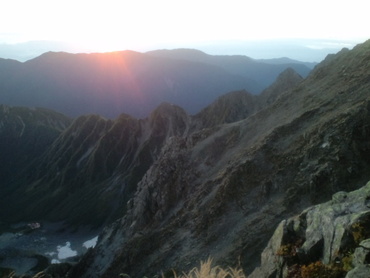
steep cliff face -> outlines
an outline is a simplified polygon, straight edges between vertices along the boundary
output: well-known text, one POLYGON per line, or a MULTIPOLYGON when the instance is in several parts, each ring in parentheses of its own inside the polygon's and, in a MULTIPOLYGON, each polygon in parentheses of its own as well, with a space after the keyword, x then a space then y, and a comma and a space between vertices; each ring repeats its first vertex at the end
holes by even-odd
POLYGON ((166 141, 157 159, 139 183, 135 195, 127 202, 127 214, 101 234, 97 246, 87 254, 71 273, 72 277, 110 277, 125 273, 138 277, 145 274, 152 275, 171 268, 185 270, 200 260, 212 255, 217 263, 232 265, 238 259, 248 273, 258 264, 258 256, 280 220, 297 213, 310 205, 327 200, 337 191, 355 189, 370 179, 370 146, 368 142, 370 117, 369 81, 370 71, 370 40, 350 51, 343 50, 335 56, 329 57, 312 72, 309 77, 292 89, 280 94, 276 101, 240 121, 197 129, 185 136, 174 136, 166 141))
POLYGON ((0 188, 4 191, 13 190, 9 185, 12 181, 17 180, 26 167, 39 158, 66 127, 71 123, 71 119, 63 115, 50 110, 38 108, 33 109, 0 105, 0 136, 1 140, 0 147, 0 188))

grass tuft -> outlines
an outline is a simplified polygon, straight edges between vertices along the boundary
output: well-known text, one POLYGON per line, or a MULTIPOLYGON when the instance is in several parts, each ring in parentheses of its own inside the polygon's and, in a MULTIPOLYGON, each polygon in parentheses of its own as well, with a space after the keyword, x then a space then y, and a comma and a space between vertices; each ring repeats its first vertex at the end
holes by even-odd
POLYGON ((213 259, 209 258, 206 262, 201 261, 200 266, 200 268, 194 268, 187 274, 183 274, 179 277, 175 272, 175 278, 246 278, 246 277, 241 269, 233 268, 224 269, 218 266, 212 267, 212 260, 213 259))

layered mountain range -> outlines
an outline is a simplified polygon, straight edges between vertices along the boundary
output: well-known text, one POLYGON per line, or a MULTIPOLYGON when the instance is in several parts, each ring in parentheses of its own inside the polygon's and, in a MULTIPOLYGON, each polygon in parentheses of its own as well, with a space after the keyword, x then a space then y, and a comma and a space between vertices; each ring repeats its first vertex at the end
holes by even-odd
MULTIPOLYGON (((47 121, 41 118, 48 111, 41 109, 15 108, 3 106, 2 132, 8 142, 3 145, 4 153, 15 154, 3 157, 5 166, 9 156, 12 161, 23 161, 26 165, 10 163, 7 172, 12 178, 11 185, 6 185, 10 182, 5 179, 3 188, 7 189, 0 215, 1 219, 11 221, 37 218, 41 216, 49 220, 67 220, 75 224, 100 226, 117 218, 126 208, 126 203, 137 189, 137 184, 158 157, 169 138, 186 136, 205 128, 212 128, 224 123, 233 122, 243 119, 259 110, 276 97, 268 89, 260 95, 253 95, 245 91, 231 92, 219 98, 212 104, 195 116, 190 116, 180 107, 164 102, 145 119, 137 119, 123 113, 115 120, 106 119, 98 115, 88 115, 79 117, 74 120, 52 111, 47 121), (35 145, 33 136, 39 138, 47 137, 40 146, 35 145), (18 207, 31 207, 27 212, 17 210, 18 207), (34 162, 29 164, 30 159, 22 159, 21 155, 30 156, 34 162), (48 128, 54 137, 39 129, 48 128), (20 169, 16 174, 11 170, 15 168, 20 169), (34 131, 29 135, 23 131, 34 131), (81 198, 88 201, 88 203, 81 202, 81 198), (54 192, 51 196, 46 192, 54 192), (9 129, 15 130, 10 134, 9 129), (76 210, 81 213, 73 214, 76 210), (31 153, 27 148, 32 149, 31 153)), ((303 79, 291 69, 286 69, 271 87, 292 86, 303 79)))
POLYGON ((252 93, 258 93, 270 85, 280 73, 289 67, 293 68, 304 78, 312 69, 297 61, 290 61, 280 64, 269 64, 268 60, 262 62, 243 56, 212 56, 199 51, 183 49, 174 51, 172 55, 163 55, 161 51, 146 53, 126 51, 108 53, 74 54, 59 52, 49 52, 23 63, 13 60, 0 59, 0 103, 7 105, 49 108, 73 117, 85 114, 98 114, 110 118, 115 118, 122 113, 127 113, 134 117, 145 118, 161 103, 166 101, 181 106, 187 113, 195 114, 225 92, 244 89, 252 93), (197 57, 197 59, 190 59, 186 57, 197 57))
MULTIPOLYGON (((147 118, 140 119, 124 114, 113 120, 96 115, 84 115, 73 120, 51 111, 50 121, 42 121, 45 111, 3 106, 3 113, 14 122, 2 120, 0 131, 13 128, 9 141, 21 140, 28 142, 26 135, 22 130, 47 127, 45 138, 33 160, 20 165, 17 172, 10 176, 8 171, 3 174, 8 180, 1 186, 0 218, 8 221, 33 220, 63 221, 70 226, 88 225, 96 227, 107 226, 100 235, 96 246, 68 271, 68 277, 116 277, 124 273, 132 277, 153 276, 174 268, 179 272, 189 270, 201 260, 211 256, 217 264, 228 266, 240 265, 248 274, 260 264, 260 255, 280 221, 299 213, 308 207, 331 199, 334 192, 355 190, 370 180, 370 124, 370 40, 350 50, 345 49, 334 55, 330 55, 304 79, 292 69, 282 72, 274 83, 257 96, 239 89, 222 96, 192 117, 181 107, 167 103, 160 104, 147 118), (26 123, 24 111, 30 114, 38 112, 37 120, 26 123), (28 207, 25 212, 18 207, 28 207)), ((281 270, 271 266, 263 256, 262 265, 252 275, 280 275, 281 270)), ((326 261, 326 256, 318 254, 316 259, 326 261)), ((339 203, 346 198, 335 198, 339 203)), ((282 244, 291 242, 280 240, 282 244)), ((271 248, 264 251, 269 254, 271 248)))

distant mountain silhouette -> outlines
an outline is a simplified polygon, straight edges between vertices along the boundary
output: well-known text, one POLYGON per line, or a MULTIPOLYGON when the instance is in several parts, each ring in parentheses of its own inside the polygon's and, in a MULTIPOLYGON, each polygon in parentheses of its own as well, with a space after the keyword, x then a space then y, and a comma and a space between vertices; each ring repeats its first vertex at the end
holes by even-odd
POLYGON ((311 69, 312 69, 319 63, 313 62, 305 62, 299 61, 285 57, 280 57, 282 58, 264 59, 257 59, 256 61, 262 62, 270 64, 301 64, 306 66, 311 69))
POLYGON ((23 63, 12 60, 0 59, 0 103, 8 105, 36 106, 49 108, 71 116, 94 113, 113 118, 122 113, 126 113, 141 118, 148 116, 150 112, 162 102, 165 101, 179 105, 185 109, 187 113, 194 114, 198 112, 222 94, 227 92, 244 89, 252 93, 258 93, 273 82, 277 75, 289 66, 293 67, 301 76, 306 76, 310 69, 302 65, 271 65, 254 61, 246 56, 210 56, 199 51, 189 50, 180 50, 169 53, 178 53, 182 55, 162 55, 167 52, 151 52, 146 54, 132 51, 88 54, 71 54, 63 52, 48 52, 36 58, 23 63))
POLYGON ((164 57, 205 63, 223 68, 229 72, 255 81, 254 87, 248 91, 254 93, 258 93, 272 84, 280 73, 289 67, 293 69, 303 77, 306 77, 315 64, 316 63, 306 63, 286 58, 274 59, 256 60, 246 56, 238 55, 209 55, 196 49, 177 49, 173 50, 159 50, 147 52, 149 54, 158 57, 164 57))

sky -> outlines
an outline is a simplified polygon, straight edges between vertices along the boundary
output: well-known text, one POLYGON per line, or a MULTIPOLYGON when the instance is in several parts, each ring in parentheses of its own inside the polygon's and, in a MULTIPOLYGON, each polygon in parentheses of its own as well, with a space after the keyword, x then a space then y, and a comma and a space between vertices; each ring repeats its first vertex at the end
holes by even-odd
POLYGON ((172 0, 88 0, 2 0, 0 4, 0 44, 13 44, 31 41, 56 41, 69 43, 80 49, 92 51, 108 51, 129 49, 143 51, 161 48, 196 47, 225 42, 248 42, 299 39, 310 43, 307 47, 321 48, 327 43, 350 46, 370 38, 370 21, 367 0, 336 1, 328 0, 313 0, 309 1, 293 0, 229 0, 225 1, 209 0, 188 0, 184 1, 172 0), (312 43, 313 38, 320 44, 312 43))

